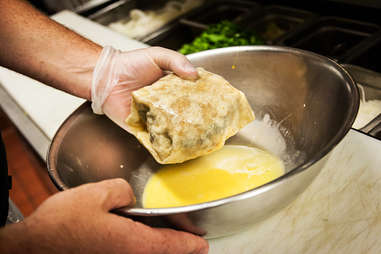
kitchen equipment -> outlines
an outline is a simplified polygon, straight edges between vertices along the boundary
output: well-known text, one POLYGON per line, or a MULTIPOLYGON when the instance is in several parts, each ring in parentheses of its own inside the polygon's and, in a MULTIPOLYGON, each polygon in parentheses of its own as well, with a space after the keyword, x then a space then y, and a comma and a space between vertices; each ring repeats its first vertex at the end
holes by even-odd
POLYGON ((380 116, 377 117, 377 115, 381 114, 381 74, 355 65, 343 64, 342 66, 350 73, 356 82, 360 90, 360 106, 359 110, 358 115, 355 122, 352 127, 361 131, 369 135, 381 139, 381 129, 380 116), (365 106, 364 103, 372 104, 365 106))
MULTIPOLYGON (((134 137, 118 127, 105 117, 93 114, 89 103, 85 103, 72 114, 59 129, 52 142, 47 159, 49 173, 58 188, 62 190, 86 183, 119 176, 130 182, 138 201, 134 207, 120 208, 114 212, 122 215, 129 216, 153 226, 168 226, 204 235, 207 239, 235 233, 275 213, 295 199, 311 182, 324 165, 331 150, 343 138, 350 128, 356 116, 359 102, 358 90, 352 79, 342 67, 329 59, 310 52, 284 47, 255 46, 225 48, 207 51, 189 55, 189 59, 196 65, 221 75, 245 93, 258 118, 262 119, 266 113, 277 122, 287 144, 288 158, 285 175, 261 187, 230 197, 210 202, 182 207, 154 209, 142 209, 142 195, 145 183, 153 172, 160 167, 137 141, 134 137)), ((254 145, 256 140, 251 140, 251 134, 247 135, 239 134, 229 140, 230 144, 254 145)))
POLYGON ((357 51, 352 53, 353 54, 347 54, 346 60, 344 61, 352 64, 359 65, 371 70, 376 71, 380 73, 381 71, 380 57, 381 51, 381 33, 378 33, 378 34, 371 38, 371 42, 366 45, 360 47, 359 46, 357 51))
POLYGON ((128 17, 129 13, 132 9, 136 8, 136 1, 120 0, 116 1, 109 5, 104 7, 89 15, 88 16, 89 19, 95 21, 100 24, 106 26, 111 23, 128 17))
MULTIPOLYGON (((144 1, 118 0, 108 5, 103 8, 99 8, 92 13, 88 15, 88 18, 121 33, 128 37, 133 37, 141 41, 149 40, 149 38, 153 38, 169 29, 171 25, 195 8, 202 4, 202 0, 192 1, 189 0, 185 1, 152 1, 148 3, 144 1), (141 32, 133 31, 135 32, 126 33, 126 28, 121 24, 125 24, 130 21, 133 21, 133 24, 140 24, 136 29, 141 32), (142 12, 156 12, 155 18, 152 18, 152 14, 145 14, 142 12), (131 10, 138 9, 134 11, 134 17, 131 16, 131 10), (115 27, 115 23, 120 23, 115 27)), ((128 29, 133 29, 130 25, 128 29)))
POLYGON ((109 0, 65 0, 61 1, 49 0, 44 0, 42 1, 46 6, 47 10, 51 12, 55 12, 67 9, 79 13, 85 12, 92 9, 108 3, 109 2, 113 2, 109 0))
POLYGON ((369 134, 370 135, 375 135, 380 132, 381 132, 381 114, 378 115, 378 116, 371 121, 366 125, 360 129, 362 131, 369 134))
POLYGON ((295 33, 312 22, 316 17, 316 15, 310 12, 292 8, 281 6, 275 5, 271 5, 260 9, 257 13, 253 13, 248 17, 241 23, 245 28, 245 29, 250 31, 254 31, 260 35, 260 37, 266 41, 266 44, 277 44, 282 42, 284 37, 290 34, 290 32, 295 33))
POLYGON ((251 14, 256 12, 260 10, 260 6, 253 1, 231 0, 221 0, 217 1, 206 1, 205 5, 191 12, 187 17, 191 20, 199 22, 205 24, 212 24, 220 22, 222 20, 229 20, 235 22, 241 20, 251 14))
POLYGON ((335 17, 322 17, 302 31, 294 36, 284 40, 283 43, 285 45, 299 48, 313 51, 313 52, 337 59, 341 59, 342 56, 356 46, 368 39, 380 29, 377 25, 361 22, 335 17))

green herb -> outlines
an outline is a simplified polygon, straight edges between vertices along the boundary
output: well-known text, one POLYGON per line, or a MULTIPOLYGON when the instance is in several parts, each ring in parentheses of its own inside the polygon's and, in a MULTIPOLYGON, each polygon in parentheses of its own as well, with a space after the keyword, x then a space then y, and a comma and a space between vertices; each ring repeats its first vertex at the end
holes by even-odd
POLYGON ((249 45, 254 45, 263 44, 262 40, 258 36, 253 33, 245 31, 237 25, 229 21, 224 20, 222 22, 215 24, 209 26, 200 36, 196 37, 192 43, 186 44, 183 45, 179 52, 183 54, 188 54, 210 49, 220 48, 232 46, 249 45))

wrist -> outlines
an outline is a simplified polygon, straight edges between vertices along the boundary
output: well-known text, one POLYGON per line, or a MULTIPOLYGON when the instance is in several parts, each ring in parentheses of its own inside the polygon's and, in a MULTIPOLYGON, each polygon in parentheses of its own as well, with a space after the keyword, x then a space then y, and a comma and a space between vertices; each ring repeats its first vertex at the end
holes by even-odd
POLYGON ((25 241, 30 238, 28 230, 26 225, 23 221, 19 223, 13 224, 0 229, 0 253, 5 254, 11 254, 26 253, 27 250, 29 252, 27 253, 33 253, 28 250, 31 246, 28 246, 28 243, 25 241))
MULTIPOLYGON (((77 52, 82 55, 74 57, 69 57, 65 60, 64 64, 65 74, 67 78, 67 83, 63 86, 71 88, 68 92, 70 93, 88 100, 91 100, 91 90, 93 74, 95 67, 102 49, 103 48, 97 45, 93 45, 93 47, 86 48, 86 52, 77 51, 72 53, 74 54, 77 52)), ((65 77, 61 77, 60 79, 65 80, 65 77)))

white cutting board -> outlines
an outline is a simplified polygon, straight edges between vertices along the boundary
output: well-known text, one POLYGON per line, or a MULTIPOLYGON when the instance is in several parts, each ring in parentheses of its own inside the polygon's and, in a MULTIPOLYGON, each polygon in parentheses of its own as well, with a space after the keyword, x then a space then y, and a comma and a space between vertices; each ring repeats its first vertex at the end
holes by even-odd
POLYGON ((232 236, 213 240, 210 241, 210 253, 215 254, 235 253, 244 254, 281 253, 309 253, 313 254, 320 253, 381 253, 381 141, 367 136, 355 130, 351 130, 341 143, 334 150, 326 165, 310 186, 293 202, 286 208, 282 210, 277 214, 245 231, 232 236))
MULTIPOLYGON (((0 84, 6 91, 16 102, 30 119, 40 128, 49 139, 52 139, 57 130, 62 123, 84 100, 47 86, 37 81, 25 76, 7 69, 0 67, 0 84)), ((103 26, 89 20, 69 11, 62 11, 51 18, 77 32, 87 38, 103 46, 110 45, 121 50, 130 50, 148 46, 147 45, 119 34, 103 26)))

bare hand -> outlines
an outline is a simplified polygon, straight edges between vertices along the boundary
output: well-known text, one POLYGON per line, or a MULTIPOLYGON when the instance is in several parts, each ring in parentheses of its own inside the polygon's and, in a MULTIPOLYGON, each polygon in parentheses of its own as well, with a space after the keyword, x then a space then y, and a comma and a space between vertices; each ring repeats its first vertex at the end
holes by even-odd
POLYGON ((109 210, 129 205, 136 201, 129 183, 122 179, 114 179, 85 185, 54 195, 46 201, 29 217, 22 222, 0 230, 0 253, 52 253, 56 254, 71 253, 123 253, 146 254, 166 253, 181 254, 197 253, 204 254, 208 252, 208 244, 204 239, 189 233, 166 229, 158 229, 149 227, 141 223, 110 213, 109 210))

